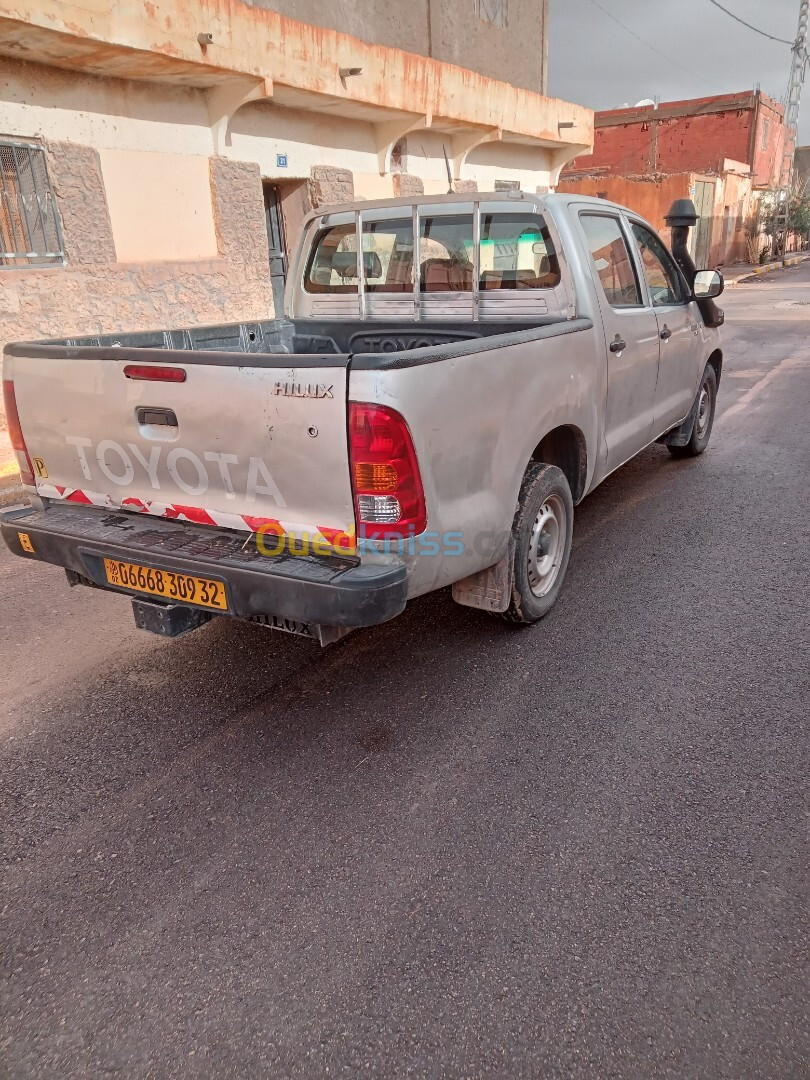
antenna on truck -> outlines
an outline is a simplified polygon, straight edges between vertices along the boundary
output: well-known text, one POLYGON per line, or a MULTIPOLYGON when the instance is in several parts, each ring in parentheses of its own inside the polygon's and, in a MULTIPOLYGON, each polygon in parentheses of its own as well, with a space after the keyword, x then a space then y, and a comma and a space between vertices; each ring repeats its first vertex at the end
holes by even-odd
POLYGON ((443 143, 443 152, 446 166, 448 181, 448 194, 453 194, 453 182, 452 173, 445 145, 443 143))

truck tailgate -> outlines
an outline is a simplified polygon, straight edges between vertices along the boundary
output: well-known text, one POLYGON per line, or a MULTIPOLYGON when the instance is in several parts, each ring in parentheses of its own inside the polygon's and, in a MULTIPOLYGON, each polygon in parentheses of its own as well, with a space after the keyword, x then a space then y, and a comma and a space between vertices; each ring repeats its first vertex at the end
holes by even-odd
POLYGON ((110 507, 246 531, 265 530, 345 545, 343 534, 353 534, 354 516, 347 446, 347 356, 274 356, 149 350, 33 345, 17 347, 6 359, 4 377, 13 379, 21 426, 35 473, 38 493, 46 498, 110 507), (164 368, 165 378, 153 380, 157 368, 164 368), (184 372, 184 381, 172 381, 172 373, 184 372))

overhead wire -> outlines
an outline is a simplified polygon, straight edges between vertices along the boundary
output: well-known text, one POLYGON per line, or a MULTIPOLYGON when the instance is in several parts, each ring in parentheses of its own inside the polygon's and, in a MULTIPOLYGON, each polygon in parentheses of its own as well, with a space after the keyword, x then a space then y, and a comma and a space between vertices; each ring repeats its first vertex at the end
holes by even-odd
POLYGON ((754 26, 743 19, 732 11, 725 7, 717 0, 710 0, 708 1, 718 8, 733 19, 754 32, 772 41, 788 45, 792 47, 795 43, 792 41, 774 36, 754 26))
POLYGON ((644 38, 640 36, 600 3, 599 0, 590 0, 591 3, 634 38, 659 56, 691 77, 706 85, 710 85, 705 79, 681 65, 670 56, 657 48, 644 38))

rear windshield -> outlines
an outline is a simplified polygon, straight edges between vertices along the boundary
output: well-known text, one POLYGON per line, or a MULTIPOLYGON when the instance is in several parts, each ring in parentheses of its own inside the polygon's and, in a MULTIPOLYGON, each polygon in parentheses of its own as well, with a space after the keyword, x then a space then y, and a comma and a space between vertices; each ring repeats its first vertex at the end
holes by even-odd
POLYGON ((305 277, 305 288, 310 292, 343 293, 356 293, 358 289, 357 241, 355 224, 353 222, 323 230, 317 236, 305 277))
MULTIPOLYGON (((482 207, 479 252, 479 289, 488 290, 551 289, 560 283, 559 261, 545 221, 540 215, 520 213, 487 213, 482 207)), ((419 284, 421 293, 472 291, 474 278, 474 223, 472 213, 419 215, 419 284)), ((367 220, 364 215, 362 238, 362 266, 367 293, 413 293, 415 276, 413 218, 367 220)), ((351 222, 324 229, 316 235, 305 276, 305 290, 311 293, 357 293, 360 267, 355 223, 351 222)))
POLYGON ((481 290, 502 289, 535 289, 554 288, 560 281, 559 261, 546 225, 542 217, 517 214, 488 214, 481 212, 480 285, 481 290))

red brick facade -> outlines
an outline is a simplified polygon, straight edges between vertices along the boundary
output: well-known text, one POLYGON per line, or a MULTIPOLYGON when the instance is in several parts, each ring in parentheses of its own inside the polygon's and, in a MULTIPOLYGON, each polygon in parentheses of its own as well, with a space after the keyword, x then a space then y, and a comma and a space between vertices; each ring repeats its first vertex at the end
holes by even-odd
POLYGON ((700 249, 700 263, 713 266, 748 260, 750 253, 748 241, 751 223, 757 220, 758 192, 778 185, 785 138, 783 108, 757 91, 666 103, 596 113, 594 153, 574 159, 563 171, 556 190, 610 199, 628 206, 645 216, 666 236, 665 217, 674 198, 694 198, 701 221, 692 239, 700 249))
POLYGON ((564 176, 602 173, 610 175, 635 176, 653 173, 669 174, 686 172, 719 173, 724 171, 724 162, 729 159, 749 165, 754 187, 767 188, 778 183, 784 140, 783 108, 777 103, 758 92, 662 103, 658 109, 647 107, 597 112, 595 118, 595 142, 593 154, 576 158, 565 169, 564 176))

